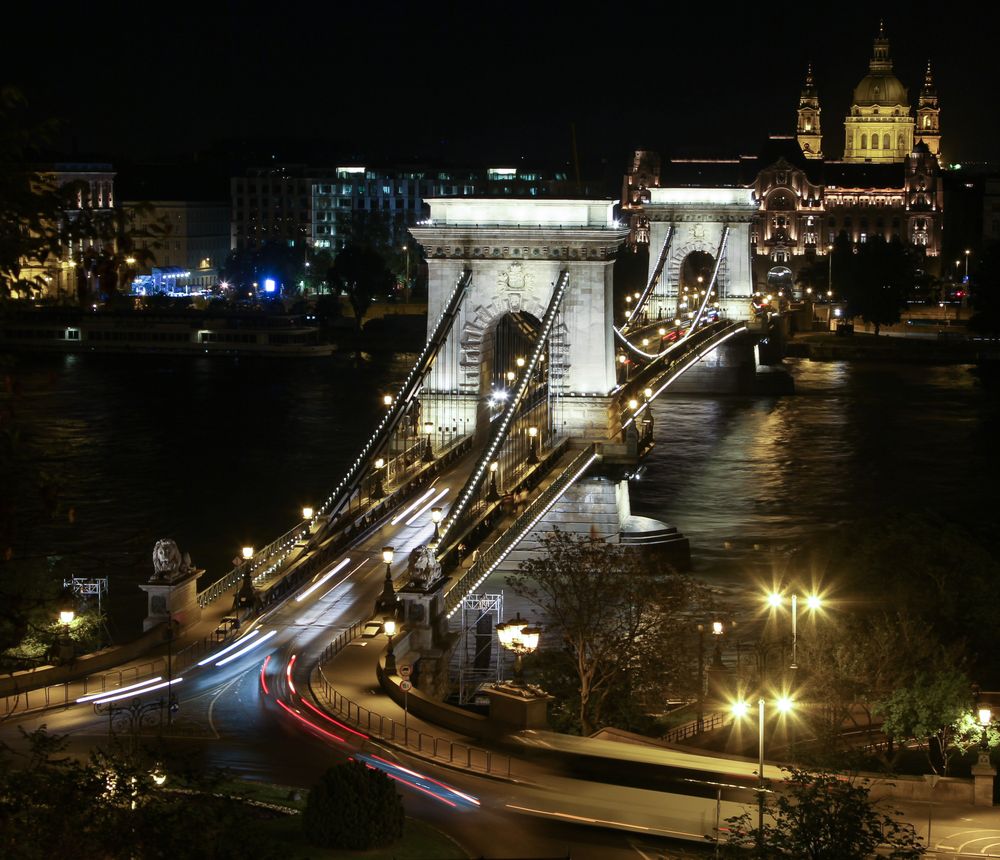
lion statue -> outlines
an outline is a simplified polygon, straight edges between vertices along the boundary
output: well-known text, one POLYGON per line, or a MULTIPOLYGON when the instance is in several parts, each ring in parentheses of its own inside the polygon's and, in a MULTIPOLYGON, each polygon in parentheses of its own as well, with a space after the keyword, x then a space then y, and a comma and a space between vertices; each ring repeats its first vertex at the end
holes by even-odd
POLYGON ((181 554, 176 542, 171 539, 161 539, 156 542, 153 552, 153 561, 154 573, 150 581, 173 581, 186 573, 190 563, 181 554))
POLYGON ((432 548, 428 546, 418 546, 411 555, 410 570, 410 584, 418 587, 423 588, 436 581, 441 575, 441 567, 432 548))

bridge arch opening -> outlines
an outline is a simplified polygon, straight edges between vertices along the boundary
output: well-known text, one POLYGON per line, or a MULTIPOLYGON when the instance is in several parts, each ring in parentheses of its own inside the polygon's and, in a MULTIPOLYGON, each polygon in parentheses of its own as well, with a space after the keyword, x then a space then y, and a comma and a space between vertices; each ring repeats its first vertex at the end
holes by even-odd
POLYGON ((768 271, 766 280, 768 293, 772 294, 776 296, 781 293, 788 298, 792 297, 794 286, 794 279, 792 271, 786 266, 775 266, 768 271))
POLYGON ((715 258, 711 253, 701 250, 693 250, 685 256, 681 263, 679 271, 678 296, 678 312, 695 310, 700 303, 703 291, 708 289, 715 266, 715 258))
MULTIPOLYGON (((475 444, 483 443, 489 436, 493 423, 504 414, 516 385, 525 373, 542 327, 541 321, 532 313, 522 310, 510 310, 496 316, 483 331, 480 354, 478 407, 476 413, 475 444)), ((498 461, 498 485, 502 491, 522 469, 532 447, 540 445, 549 437, 549 413, 547 391, 548 360, 541 360, 535 368, 498 461), (529 427, 535 427, 535 437, 530 436, 529 427)))

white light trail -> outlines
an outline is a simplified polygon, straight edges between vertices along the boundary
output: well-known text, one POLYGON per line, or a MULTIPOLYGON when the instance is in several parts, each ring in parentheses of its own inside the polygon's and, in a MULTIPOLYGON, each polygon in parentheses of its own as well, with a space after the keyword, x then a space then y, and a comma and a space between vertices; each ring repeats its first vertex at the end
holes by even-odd
POLYGON ((135 694, 143 694, 166 687, 178 684, 183 681, 182 677, 150 686, 141 688, 141 690, 123 693, 95 700, 93 704, 103 704, 113 702, 123 698, 127 698, 135 694))
POLYGON ((311 594, 346 566, 350 562, 351 558, 346 558, 317 580, 311 586, 296 597, 296 601, 300 602, 311 594))
POLYGON ((245 636, 238 639, 234 642, 217 652, 209 656, 198 662, 197 666, 203 666, 215 660, 219 657, 243 645, 250 639, 258 635, 259 629, 253 631, 245 636))
POLYGON ((244 648, 219 661, 214 664, 218 667, 225 665, 234 660, 244 655, 258 646, 276 634, 278 630, 272 630, 253 642, 249 644, 244 648))
POLYGON ((433 506, 445 496, 451 489, 446 487, 442 490, 412 517, 407 521, 406 525, 412 525, 433 506))
POLYGON ((162 676, 158 676, 153 678, 124 687, 118 688, 114 690, 106 690, 99 693, 86 695, 75 700, 77 703, 81 703, 103 698, 113 694, 121 693, 150 685, 162 680, 162 676))
POLYGON ((408 516, 411 512, 421 504, 436 491, 436 487, 432 487, 419 499, 414 502, 407 508, 390 521, 390 525, 395 525, 401 520, 408 516))

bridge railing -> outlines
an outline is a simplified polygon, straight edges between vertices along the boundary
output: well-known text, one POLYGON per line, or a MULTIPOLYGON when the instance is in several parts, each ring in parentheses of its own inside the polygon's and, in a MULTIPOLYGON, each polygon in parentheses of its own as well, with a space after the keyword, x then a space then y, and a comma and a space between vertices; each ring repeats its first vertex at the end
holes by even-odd
POLYGON ((426 757, 469 770, 511 778, 511 760, 509 756, 459 741, 437 736, 401 723, 395 719, 372 710, 354 701, 337 690, 327 677, 324 668, 338 653, 360 634, 362 627, 357 622, 336 637, 324 650, 313 674, 313 690, 329 710, 359 730, 386 742, 401 746, 426 757))
POLYGON ((643 291, 620 330, 621 334, 628 330, 633 323, 639 316, 655 286, 659 282, 674 232, 674 226, 670 225, 661 247, 655 267, 643 291))
POLYGON ((457 611, 461 604, 462 598, 475 589, 507 556, 563 494, 587 469, 598 458, 595 445, 591 443, 579 453, 547 488, 535 498, 494 543, 488 547, 465 572, 445 595, 445 608, 449 618, 457 611))

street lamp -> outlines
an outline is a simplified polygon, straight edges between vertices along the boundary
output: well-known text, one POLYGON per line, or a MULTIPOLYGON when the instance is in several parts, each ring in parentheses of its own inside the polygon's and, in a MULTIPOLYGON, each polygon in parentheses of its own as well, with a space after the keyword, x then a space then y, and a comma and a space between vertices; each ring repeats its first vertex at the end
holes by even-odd
POLYGON ((964 280, 967 284, 968 281, 968 277, 969 259, 971 252, 970 248, 964 251, 965 263, 965 276, 964 280))
POLYGON ((387 407, 391 407, 393 400, 392 394, 385 394, 382 399, 383 401, 383 405, 387 407))
POLYGON ((434 426, 432 422, 428 421, 423 424, 424 432, 426 436, 426 444, 424 454, 422 460, 426 463, 434 462, 434 455, 433 457, 431 438, 434 426))
POLYGON ((501 646, 515 654, 515 660, 513 668, 514 686, 523 687, 523 656, 532 653, 537 649, 542 628, 535 626, 530 626, 528 621, 521 618, 518 612, 516 618, 497 625, 496 630, 501 646))
POLYGON ((440 539, 439 525, 442 519, 443 509, 440 507, 433 507, 431 510, 431 518, 434 525, 434 541, 439 541, 440 539))
POLYGON ((375 460, 374 469, 374 486, 370 495, 372 500, 379 501, 385 497, 385 493, 383 488, 381 472, 385 465, 385 461, 382 457, 375 460))
POLYGON ((535 465, 539 463, 537 444, 538 430, 537 426, 529 426, 528 430, 529 442, 529 454, 526 462, 529 465, 535 465))
POLYGON ((978 708, 978 720, 982 729, 981 750, 980 759, 985 755, 988 759, 989 749, 988 729, 992 719, 992 712, 990 707, 985 706, 978 708))
POLYGON ((498 462, 494 460, 490 464, 489 468, 490 474, 490 484, 487 497, 487 501, 492 502, 498 501, 500 497, 498 490, 496 478, 498 469, 498 462))
POLYGON ((383 627, 388 639, 387 651, 385 665, 385 670, 386 674, 394 675, 397 671, 393 646, 393 637, 396 632, 396 623, 394 619, 389 618, 384 621, 383 627))
POLYGON ((376 604, 376 611, 391 613, 395 613, 396 605, 396 595, 394 590, 391 569, 391 565, 394 558, 394 548, 391 546, 385 546, 382 550, 382 559, 385 564, 385 574, 382 592, 376 604))
POLYGON ((75 612, 71 608, 66 610, 60 610, 58 615, 60 624, 62 624, 68 629, 75 617, 75 612))
MULTIPOLYGON (((764 747, 765 699, 761 696, 758 701, 758 821, 757 833, 758 849, 763 850, 764 830, 764 795, 765 791, 764 778, 764 747)), ((775 701, 774 706, 781 715, 789 714, 794 708, 794 703, 789 697, 784 696, 775 701)), ((748 715, 750 708, 748 703, 744 701, 738 701, 730 708, 733 714, 738 720, 748 715)))
POLYGON ((304 506, 302 509, 302 516, 303 520, 307 521, 313 518, 314 513, 314 509, 309 506, 304 506))
MULTIPOLYGON (((789 668, 794 670, 798 668, 797 663, 797 631, 798 595, 793 593, 791 597, 792 641, 792 659, 789 668)), ((813 593, 805 596, 806 607, 811 611, 816 611, 822 607, 822 601, 819 595, 813 593)), ((766 599, 768 604, 773 610, 783 606, 784 596, 778 592, 771 592, 766 599)))
POLYGON ((251 546, 243 546, 242 549, 242 557, 245 561, 249 561, 253 557, 254 553, 254 548, 251 546))

